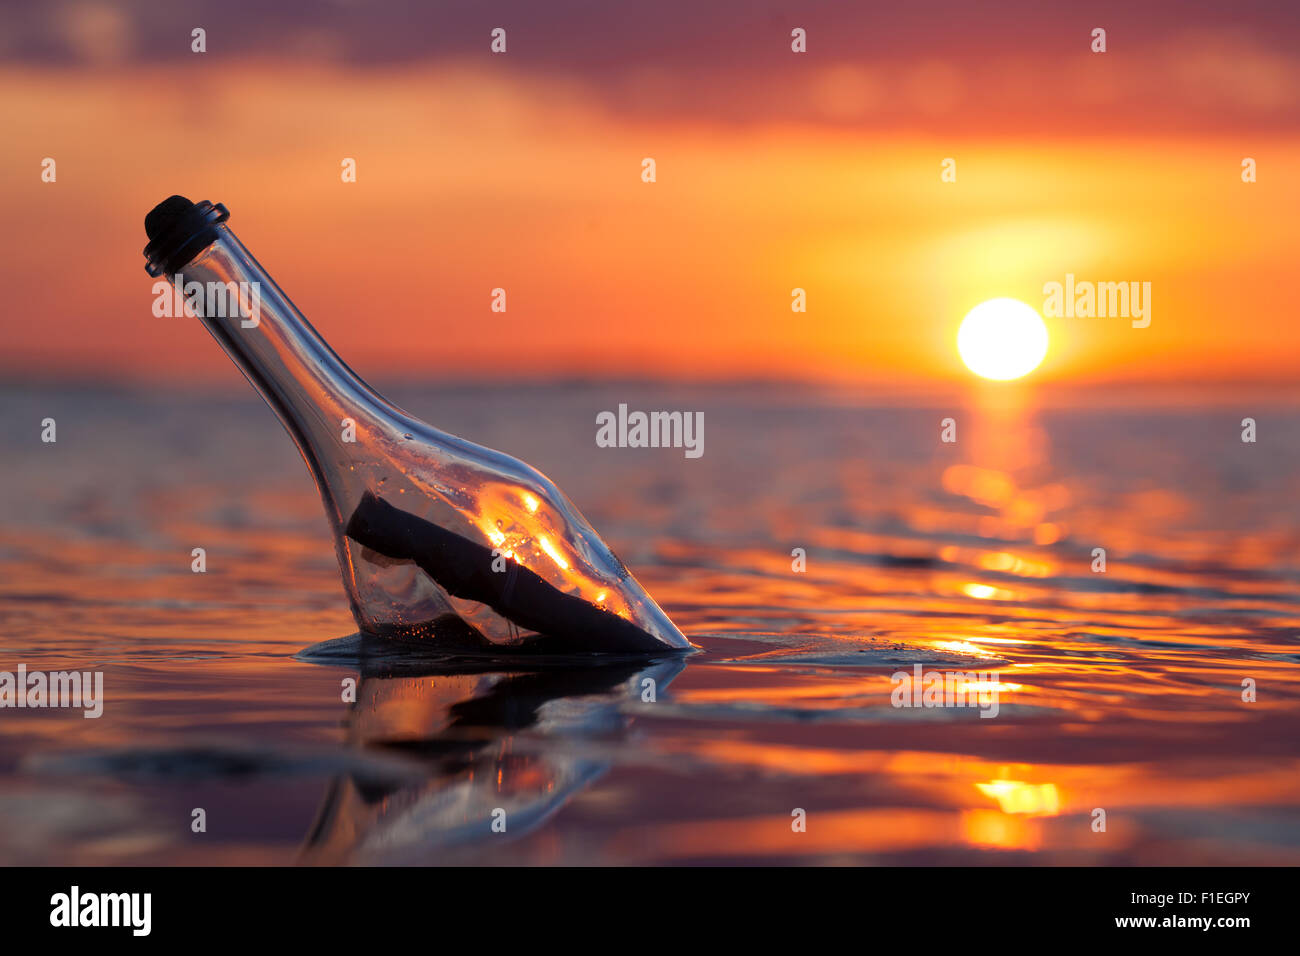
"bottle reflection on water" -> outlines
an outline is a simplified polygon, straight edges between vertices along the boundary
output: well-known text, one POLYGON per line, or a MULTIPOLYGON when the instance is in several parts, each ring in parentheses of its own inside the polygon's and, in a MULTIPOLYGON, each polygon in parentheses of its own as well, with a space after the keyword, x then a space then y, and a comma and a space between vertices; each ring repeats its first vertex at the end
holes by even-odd
POLYGON ((537 829, 570 799, 609 769, 608 752, 617 744, 639 705, 645 680, 653 680, 660 694, 686 665, 678 655, 646 666, 627 661, 601 666, 514 674, 440 671, 399 675, 363 670, 356 703, 350 706, 346 739, 369 754, 400 758, 423 771, 419 778, 407 783, 368 781, 351 774, 334 779, 304 843, 302 862, 324 864, 398 865, 456 861, 461 848, 466 862, 477 860, 483 850, 518 839, 537 829))
POLYGON ((146 217, 148 272, 173 279, 193 310, 279 417, 313 473, 334 533, 337 554, 354 616, 362 632, 388 637, 426 639, 448 647, 489 652, 508 649, 651 652, 692 646, 557 487, 534 468, 518 460, 445 433, 407 415, 379 396, 341 361, 229 229, 225 207, 172 196, 146 217))

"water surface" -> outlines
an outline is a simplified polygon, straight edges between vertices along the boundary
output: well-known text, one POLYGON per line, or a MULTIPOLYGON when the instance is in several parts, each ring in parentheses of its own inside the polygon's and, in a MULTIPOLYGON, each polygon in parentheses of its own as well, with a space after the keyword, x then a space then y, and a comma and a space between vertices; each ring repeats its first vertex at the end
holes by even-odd
POLYGON ((0 710, 0 863, 467 863, 580 864, 725 862, 1238 864, 1300 862, 1300 414, 1292 398, 1191 400, 1176 394, 1058 399, 920 396, 886 401, 785 389, 559 385, 398 391, 392 397, 435 425, 530 460, 559 483, 701 652, 688 658, 517 667, 379 653, 360 661, 323 514, 307 471, 271 414, 254 395, 6 387, 0 421, 0 670, 103 670, 106 700, 100 720, 72 711, 0 710), (706 454, 595 447, 595 415, 623 402, 635 409, 704 411, 706 454), (893 708, 890 674, 913 666, 998 673, 1000 710, 893 708), (40 443, 40 420, 56 418, 58 443, 40 443), (1244 416, 1258 420, 1259 442, 1240 441, 1244 416), (959 440, 940 442, 941 419, 952 416, 959 440), (207 573, 191 573, 194 547, 206 549, 207 573), (807 832, 792 832, 793 810, 807 811, 807 832), (1242 680, 1255 681, 1257 701, 1242 702, 1242 680), (206 833, 191 830, 194 809, 206 811, 206 833), (1106 810, 1106 832, 1092 829, 1095 809, 1106 810), (356 681, 356 703, 344 703, 344 681, 356 681), (794 549, 806 552, 806 571, 792 570, 794 549), (505 811, 506 833, 491 830, 496 810, 505 811))

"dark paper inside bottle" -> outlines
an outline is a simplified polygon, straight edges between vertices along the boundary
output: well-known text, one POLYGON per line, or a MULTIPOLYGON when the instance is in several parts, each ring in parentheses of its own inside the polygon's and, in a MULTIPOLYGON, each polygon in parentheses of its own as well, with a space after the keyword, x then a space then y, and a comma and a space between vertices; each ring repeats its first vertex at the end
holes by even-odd
MULTIPOLYGON (((526 631, 536 632, 537 638, 526 643, 533 649, 557 652, 620 650, 640 652, 663 650, 663 643, 623 618, 558 589, 527 568, 494 555, 491 548, 395 507, 368 491, 347 523, 346 533, 350 539, 391 560, 412 561, 451 596, 485 604, 526 631), (494 570, 494 566, 503 564, 504 570, 494 570)), ((480 636, 482 650, 495 646, 480 636)))

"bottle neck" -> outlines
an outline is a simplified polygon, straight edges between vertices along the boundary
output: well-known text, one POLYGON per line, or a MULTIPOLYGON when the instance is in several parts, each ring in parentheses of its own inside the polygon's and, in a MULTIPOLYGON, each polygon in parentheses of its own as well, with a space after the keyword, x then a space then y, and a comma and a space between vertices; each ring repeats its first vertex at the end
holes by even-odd
POLYGON ((218 239, 172 277, 185 301, 269 405, 293 437, 339 520, 338 508, 347 504, 333 501, 324 463, 350 458, 359 447, 357 435, 398 428, 407 416, 383 400, 341 360, 225 224, 218 227, 218 239))

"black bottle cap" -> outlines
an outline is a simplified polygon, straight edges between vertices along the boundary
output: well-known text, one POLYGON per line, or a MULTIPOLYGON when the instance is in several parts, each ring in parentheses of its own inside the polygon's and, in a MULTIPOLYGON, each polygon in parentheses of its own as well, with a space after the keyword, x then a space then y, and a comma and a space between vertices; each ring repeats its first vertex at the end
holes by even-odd
POLYGON ((230 217, 228 211, 221 203, 215 204, 205 200, 195 204, 183 196, 173 195, 154 207, 145 218, 145 228, 149 241, 143 251, 147 260, 146 271, 152 276, 169 275, 179 271, 213 241, 217 235, 216 226, 230 217))

